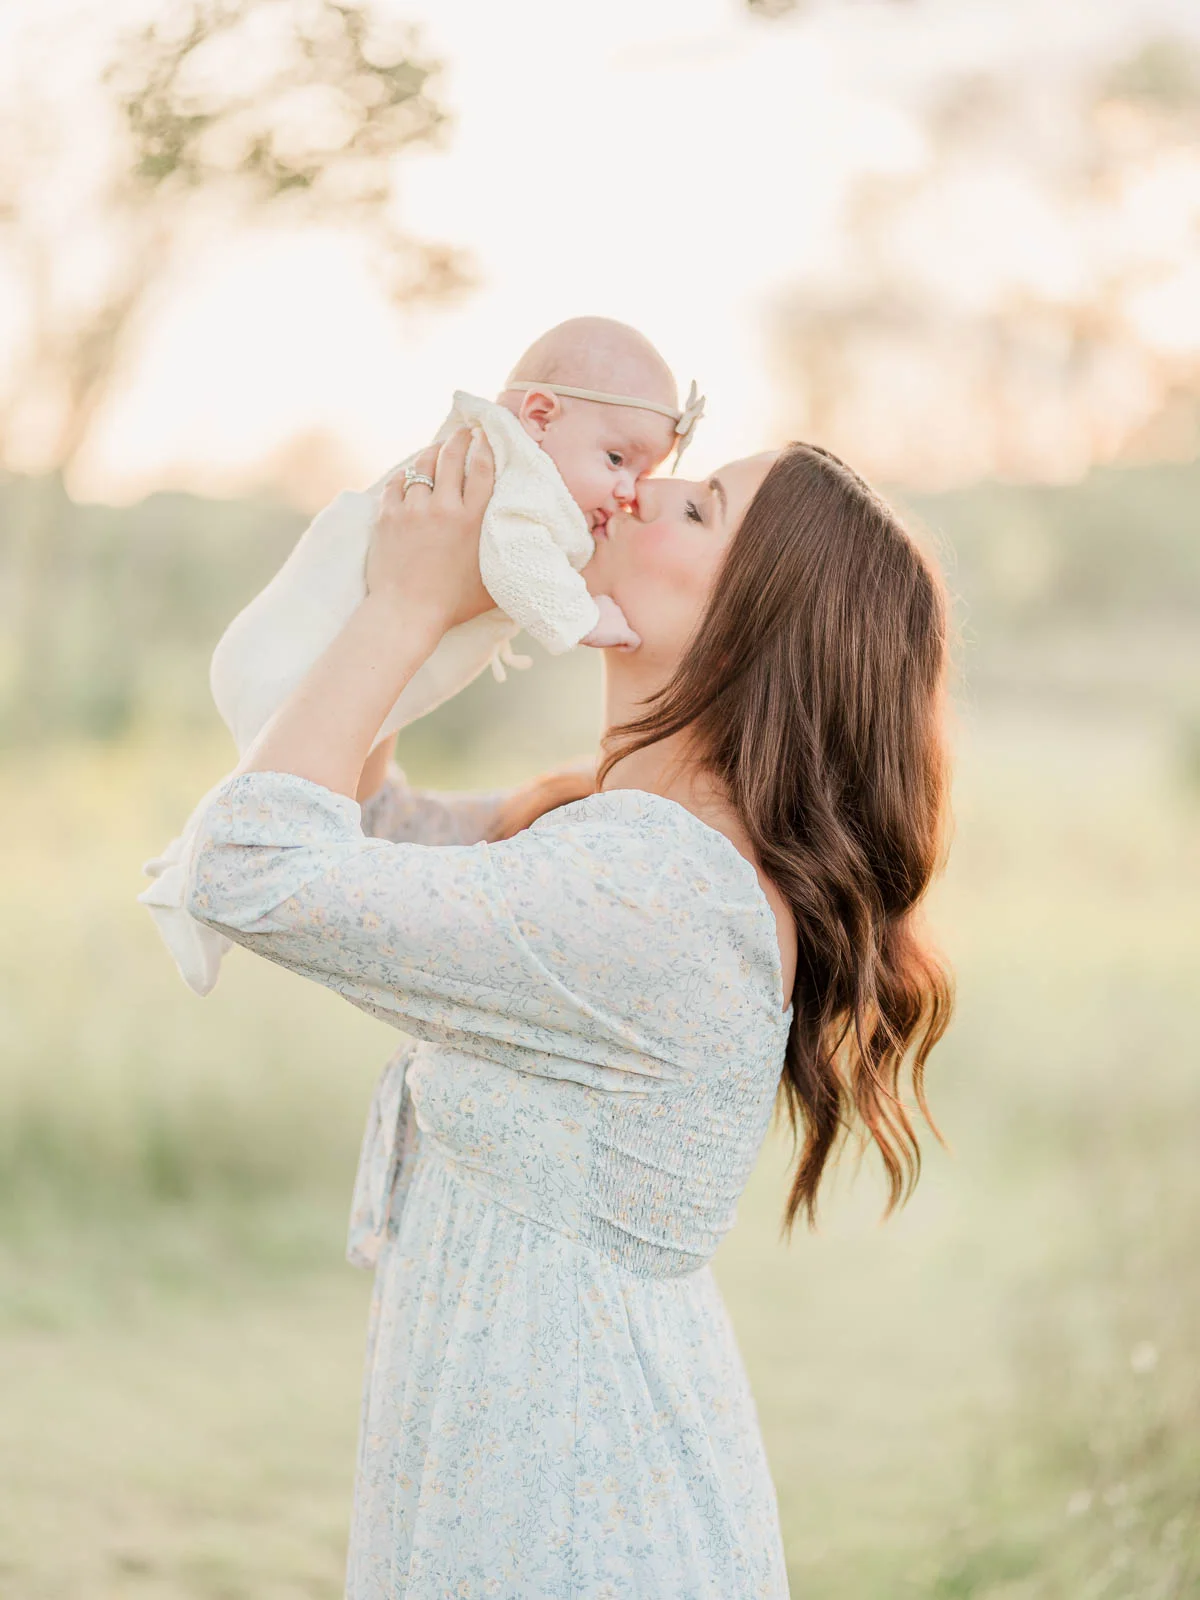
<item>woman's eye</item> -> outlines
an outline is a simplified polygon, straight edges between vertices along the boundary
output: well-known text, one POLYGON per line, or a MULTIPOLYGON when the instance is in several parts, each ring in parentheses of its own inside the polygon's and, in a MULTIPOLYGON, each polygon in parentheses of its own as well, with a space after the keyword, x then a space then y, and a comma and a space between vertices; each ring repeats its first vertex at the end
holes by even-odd
POLYGON ((615 468, 620 468, 623 464, 623 457, 620 452, 609 450, 607 454, 609 462, 615 468))
POLYGON ((694 501, 688 500, 685 504, 685 512, 687 519, 698 523, 703 521, 698 507, 694 501))

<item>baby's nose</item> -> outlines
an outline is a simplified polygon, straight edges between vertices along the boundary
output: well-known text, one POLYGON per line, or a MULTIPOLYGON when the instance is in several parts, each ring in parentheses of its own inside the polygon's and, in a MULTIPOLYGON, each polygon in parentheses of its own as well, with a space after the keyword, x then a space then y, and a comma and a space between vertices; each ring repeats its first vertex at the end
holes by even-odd
POLYGON ((624 508, 628 508, 636 499, 637 493, 637 483, 633 474, 627 471, 623 471, 618 474, 614 488, 614 497, 618 504, 624 508))

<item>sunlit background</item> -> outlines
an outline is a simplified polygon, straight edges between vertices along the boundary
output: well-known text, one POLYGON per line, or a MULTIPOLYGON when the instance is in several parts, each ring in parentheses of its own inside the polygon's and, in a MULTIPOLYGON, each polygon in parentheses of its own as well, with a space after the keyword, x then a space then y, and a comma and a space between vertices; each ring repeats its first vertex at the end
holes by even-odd
MULTIPOLYGON (((953 1150, 931 1148, 918 1197, 884 1228, 871 1164, 840 1179, 817 1234, 778 1239, 789 1148, 775 1132, 716 1264, 749 1368, 778 1488, 794 1595, 808 1600, 1179 1600, 1200 1593, 1200 1432, 1196 998, 1200 892, 1200 12, 1192 0, 579 0, 5 0, 0 17, 0 1404, 0 1593, 22 1600, 295 1600, 340 1594, 368 1283, 339 1257, 358 1137, 389 1034, 331 997, 237 953, 205 1002, 185 990, 135 898, 141 867, 234 758, 206 690, 211 647, 326 498, 371 481, 435 429, 455 388, 495 393, 524 344, 558 318, 593 311, 635 322, 710 399, 688 470, 800 436, 831 446, 887 489, 944 566, 956 607, 956 844, 930 917, 959 974, 959 1019, 930 1067, 931 1100, 953 1150)), ((598 727, 596 656, 547 657, 528 671, 478 683, 399 740, 413 782, 471 787, 515 782, 590 747, 598 727)))

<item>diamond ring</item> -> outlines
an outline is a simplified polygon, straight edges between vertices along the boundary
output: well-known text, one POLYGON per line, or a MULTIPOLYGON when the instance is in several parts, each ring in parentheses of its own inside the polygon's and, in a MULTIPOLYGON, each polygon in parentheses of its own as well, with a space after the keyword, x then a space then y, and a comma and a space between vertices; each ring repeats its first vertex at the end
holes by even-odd
POLYGON ((432 490, 435 486, 433 478, 423 473, 418 472, 411 468, 406 468, 404 472, 404 482, 405 494, 413 484, 418 483, 426 486, 432 490))

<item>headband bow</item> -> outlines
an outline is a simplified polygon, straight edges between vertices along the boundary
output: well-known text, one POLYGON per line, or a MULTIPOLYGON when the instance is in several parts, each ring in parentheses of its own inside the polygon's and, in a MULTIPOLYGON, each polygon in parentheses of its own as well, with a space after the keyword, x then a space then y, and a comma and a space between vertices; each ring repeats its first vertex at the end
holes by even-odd
POLYGON ((696 382, 693 379, 684 407, 678 414, 675 425, 677 440, 672 472, 676 470, 682 453, 691 440, 696 424, 704 414, 705 406, 705 397, 699 394, 696 382))
POLYGON ((696 424, 705 412, 705 397, 699 394, 696 382, 692 381, 687 399, 682 409, 635 397, 611 394, 587 389, 537 380, 520 380, 510 378, 505 385, 506 389, 522 392, 537 391, 613 405, 648 410, 667 417, 673 422, 676 441, 672 473, 677 469, 681 455, 691 440, 696 424))

